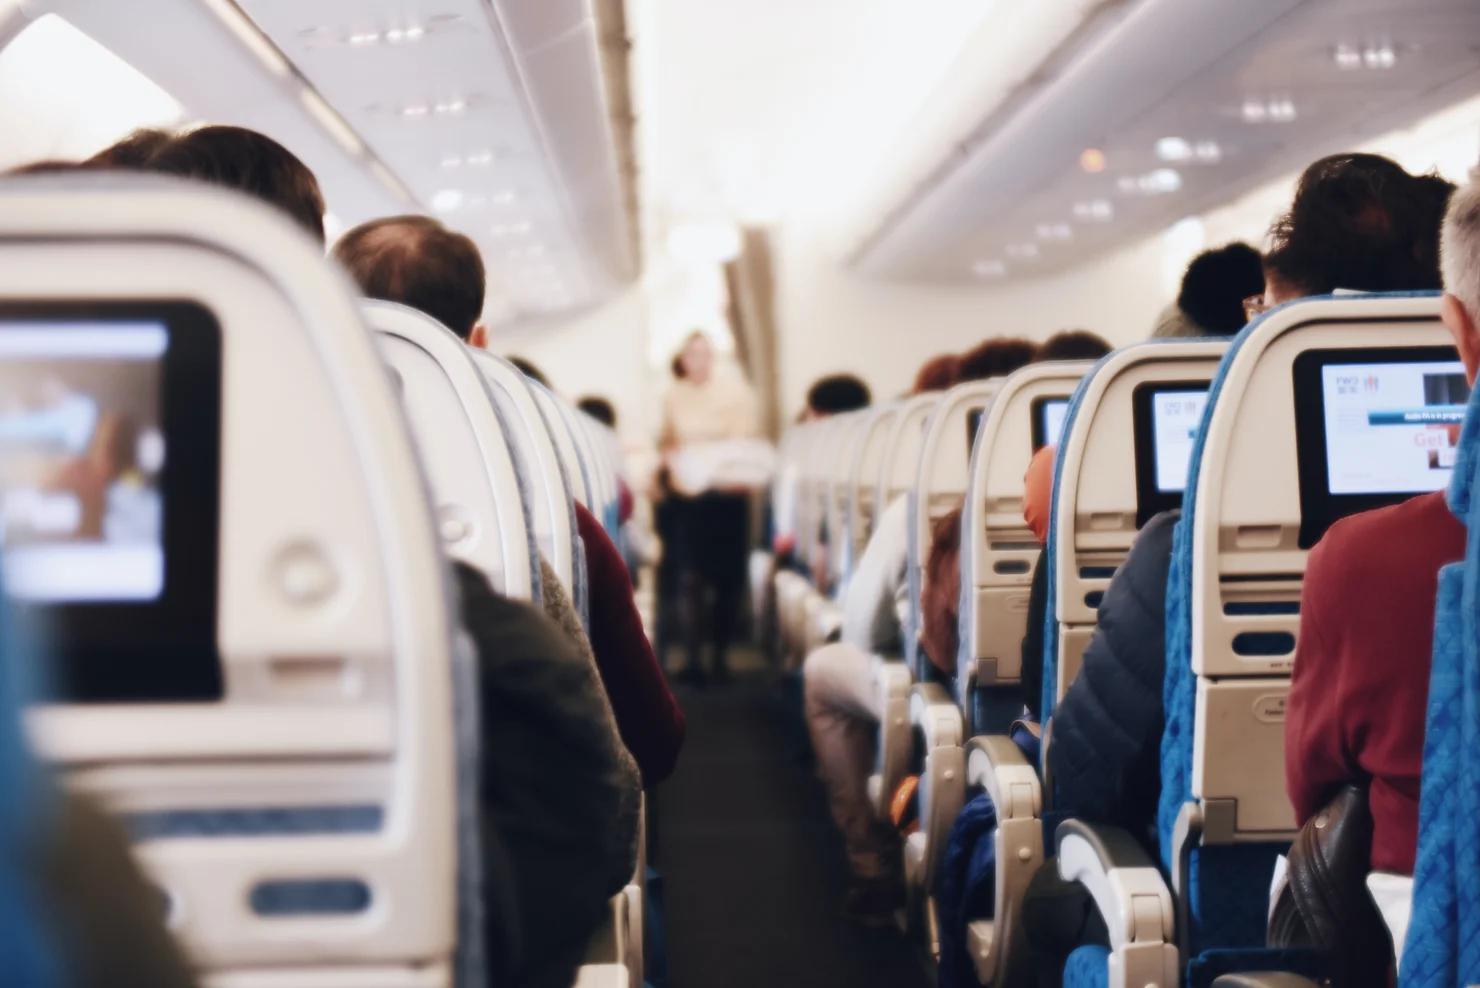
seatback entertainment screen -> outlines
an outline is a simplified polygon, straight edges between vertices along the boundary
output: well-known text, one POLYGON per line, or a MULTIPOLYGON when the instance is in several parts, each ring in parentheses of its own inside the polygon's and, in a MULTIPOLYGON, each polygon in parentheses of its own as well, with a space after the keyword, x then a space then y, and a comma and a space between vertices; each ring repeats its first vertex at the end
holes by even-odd
POLYGON ((219 325, 206 309, 186 301, 0 303, 0 557, 6 593, 20 611, 42 627, 49 664, 47 679, 61 702, 153 702, 220 699, 222 678, 216 639, 220 491, 221 345, 219 325))
POLYGON ((1069 404, 1068 398, 1041 397, 1034 400, 1032 407, 1033 448, 1035 452, 1046 445, 1058 445, 1061 439, 1069 404))
POLYGON ((1136 467, 1137 526, 1141 527, 1155 514, 1181 506, 1190 466, 1190 458, 1206 404, 1209 381, 1199 380, 1145 382, 1137 386, 1131 395, 1136 467))
POLYGON ((1452 346, 1318 349, 1300 354, 1293 363, 1293 379, 1301 508, 1300 546, 1310 548, 1336 520, 1351 514, 1400 502, 1412 496, 1442 490, 1450 481, 1470 390, 1462 367, 1452 346))

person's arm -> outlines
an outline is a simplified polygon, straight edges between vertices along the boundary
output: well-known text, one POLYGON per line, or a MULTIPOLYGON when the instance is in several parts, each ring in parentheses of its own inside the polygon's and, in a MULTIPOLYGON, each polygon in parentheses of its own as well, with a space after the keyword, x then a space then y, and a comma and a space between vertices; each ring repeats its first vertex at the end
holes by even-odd
POLYGON ((1058 799, 1056 808, 1098 822, 1119 825, 1148 808, 1132 805, 1142 786, 1158 777, 1163 715, 1163 682, 1165 674, 1165 596, 1177 513, 1166 512, 1148 522, 1107 589, 1098 612, 1097 626, 1083 656, 1080 672, 1053 713, 1053 740, 1048 750, 1058 799))
POLYGON ((907 513, 905 499, 899 498, 884 510, 853 572, 843 604, 841 640, 871 654, 884 654, 898 650, 900 634, 896 598, 907 593, 903 579, 907 546, 907 513))
POLYGON ((1316 545, 1309 555, 1302 589, 1300 626, 1285 721, 1285 772, 1287 791, 1300 826, 1323 807, 1340 785, 1360 777, 1346 750, 1341 713, 1343 659, 1337 636, 1332 635, 1325 619, 1326 602, 1339 603, 1340 566, 1337 553, 1329 537, 1316 545))
POLYGON ((932 529, 932 540, 927 559, 922 597, 922 643, 931 662, 936 668, 948 674, 955 673, 959 639, 960 556, 962 510, 958 509, 934 522, 932 529))
POLYGON ((1032 458, 1024 477, 1025 487, 1023 513, 1024 520, 1040 544, 1046 544, 1050 520, 1053 481, 1056 453, 1056 447, 1047 445, 1040 448, 1032 458))
POLYGON ((645 787, 667 778, 674 769, 686 732, 686 721, 667 684, 638 614, 627 570, 615 546, 591 513, 578 504, 576 508, 579 533, 585 547, 590 591, 589 635, 597 664, 623 740, 641 770, 645 787))

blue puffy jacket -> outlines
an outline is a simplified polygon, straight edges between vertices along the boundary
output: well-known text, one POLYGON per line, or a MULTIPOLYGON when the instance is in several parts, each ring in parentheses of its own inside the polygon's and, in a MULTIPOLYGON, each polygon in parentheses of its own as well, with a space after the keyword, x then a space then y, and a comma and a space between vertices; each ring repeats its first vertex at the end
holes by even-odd
POLYGON ((1049 756, 1058 810, 1090 821, 1123 827, 1154 849, 1154 829, 1160 786, 1160 744, 1164 726, 1163 685, 1165 670, 1165 602, 1174 528, 1181 511, 1167 511, 1148 520, 1122 566, 1115 573, 1099 607, 1096 628, 1084 655, 1080 672, 1054 711, 1049 756))

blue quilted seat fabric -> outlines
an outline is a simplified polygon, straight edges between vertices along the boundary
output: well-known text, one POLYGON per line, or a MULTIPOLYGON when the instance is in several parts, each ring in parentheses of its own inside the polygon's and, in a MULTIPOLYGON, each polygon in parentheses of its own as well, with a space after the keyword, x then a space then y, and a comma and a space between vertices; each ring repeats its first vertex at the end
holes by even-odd
POLYGON ((1099 945, 1087 945, 1079 947, 1072 952, 1066 962, 1063 975, 1063 988, 1108 988, 1108 966, 1111 954, 1107 947, 1099 945))
POLYGON ((1475 568, 1480 556, 1480 526, 1473 524, 1476 472, 1480 465, 1480 395, 1472 394, 1448 498, 1451 509, 1468 527, 1466 561, 1441 569, 1426 729, 1420 804, 1419 838, 1415 867, 1413 909, 1399 973, 1400 988, 1453 988, 1480 983, 1480 645, 1476 621, 1480 575, 1475 568))
MULTIPOLYGON (((46 825, 47 805, 39 772, 28 751, 21 728, 21 711, 28 696, 32 695, 30 651, 0 605, 0 959, 3 983, 41 988, 62 983, 62 971, 40 920, 46 911, 34 882, 34 869, 28 866, 31 851, 46 825)), ((5 598, 0 587, 0 602, 5 598)))

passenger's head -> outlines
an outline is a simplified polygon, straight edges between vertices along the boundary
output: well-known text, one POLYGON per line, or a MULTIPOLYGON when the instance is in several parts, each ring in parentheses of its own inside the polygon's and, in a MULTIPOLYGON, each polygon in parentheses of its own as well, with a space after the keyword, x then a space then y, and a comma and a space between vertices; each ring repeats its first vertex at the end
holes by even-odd
POLYGON ((713 347, 706 334, 701 331, 694 331, 688 338, 678 356, 683 372, 682 378, 697 385, 702 385, 708 382, 713 373, 714 355, 713 347))
POLYGON ((1338 288, 1362 291, 1426 290, 1441 287, 1438 259, 1439 230, 1451 184, 1436 176, 1412 176, 1390 159, 1370 154, 1338 154, 1317 161, 1302 175, 1290 211, 1276 222, 1271 232, 1272 247, 1265 258, 1265 304, 1273 305, 1299 297, 1328 293, 1338 288))
POLYGON ((145 163, 146 170, 190 178, 241 191, 274 205, 288 214, 319 243, 323 244, 325 203, 316 178, 307 166, 279 143, 255 131, 231 126, 207 126, 175 137, 154 152, 145 163))
POLYGON ((1264 269, 1260 253, 1246 243, 1234 242, 1220 248, 1205 251, 1192 260, 1184 274, 1176 305, 1199 332, 1193 335, 1229 336, 1237 333, 1247 322, 1243 301, 1264 292, 1264 269))
POLYGON ((869 388, 862 380, 851 374, 837 374, 820 378, 809 389, 806 400, 806 407, 810 418, 816 419, 864 408, 870 404, 871 396, 869 388))
POLYGON ((941 354, 927 360, 918 370, 911 391, 912 395, 949 389, 955 382, 959 360, 957 354, 941 354))
POLYGON ((1113 348, 1106 340, 1094 333, 1083 330, 1065 330, 1052 335, 1039 346, 1033 361, 1097 360, 1110 352, 1113 348))
POLYGON ((144 169, 155 155, 172 142, 174 136, 168 131, 152 128, 142 128, 134 131, 114 144, 92 156, 83 163, 85 167, 99 169, 144 169))
POLYGON ((481 255, 472 240, 427 216, 407 215, 372 220, 348 231, 334 246, 333 253, 367 297, 400 303, 432 316, 463 339, 478 347, 486 346, 486 329, 478 323, 484 306, 486 279, 481 255))
POLYGON ((999 337, 990 339, 961 355, 957 365, 955 384, 1007 375, 1032 362, 1038 353, 1038 346, 1028 339, 999 337))
POLYGON ((1445 294, 1442 304, 1443 319, 1454 339, 1470 383, 1474 385, 1480 365, 1480 183, 1473 181, 1452 195, 1442 229, 1442 266, 1445 294))
POLYGON ((613 405, 605 398, 598 396, 584 396, 577 401, 577 407, 592 418, 611 428, 616 428, 617 418, 613 405))
POLYGON ((527 359, 517 356, 511 356, 505 359, 526 377, 538 383, 547 389, 553 391, 549 380, 539 368, 527 359))

